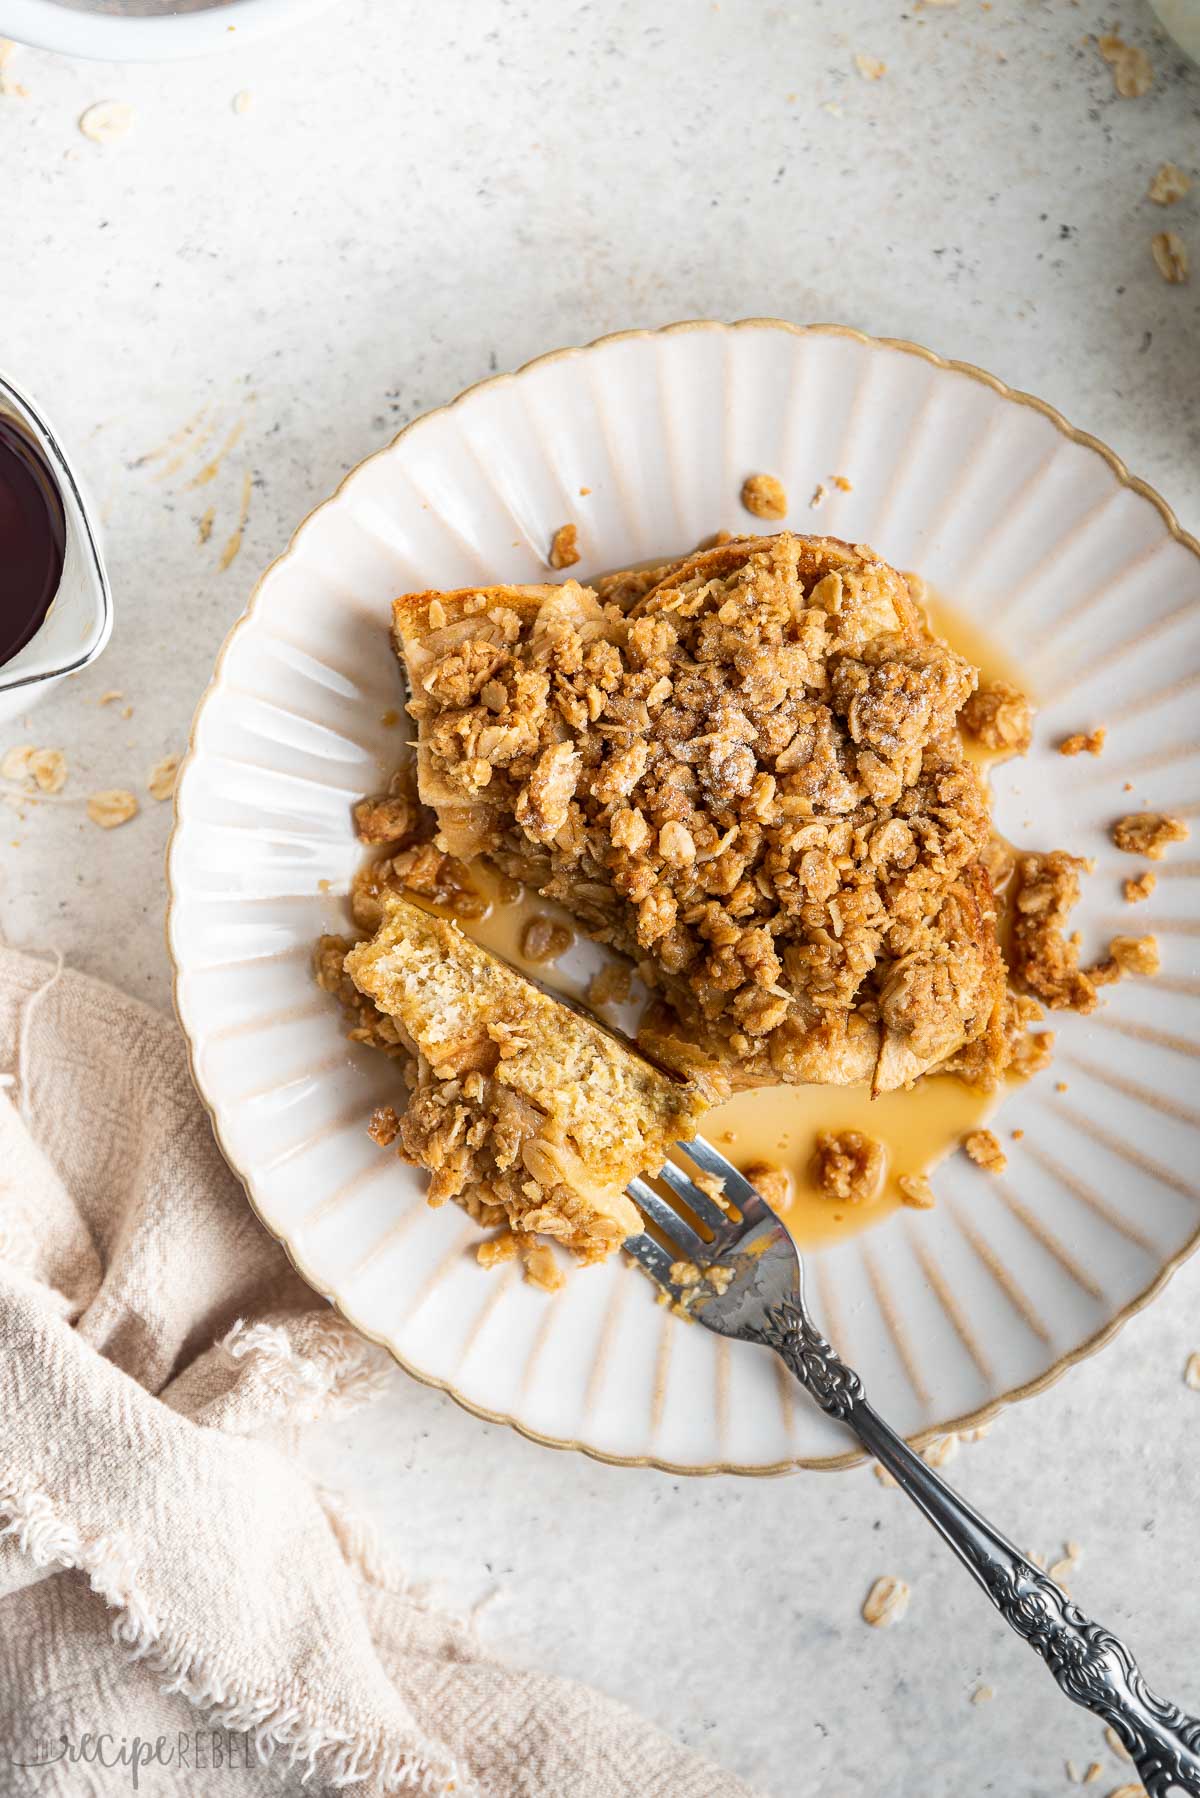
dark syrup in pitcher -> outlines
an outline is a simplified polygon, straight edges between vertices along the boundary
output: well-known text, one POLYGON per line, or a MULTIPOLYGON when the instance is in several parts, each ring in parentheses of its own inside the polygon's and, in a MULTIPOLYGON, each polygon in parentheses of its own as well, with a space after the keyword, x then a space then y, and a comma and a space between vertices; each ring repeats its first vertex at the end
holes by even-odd
POLYGON ((28 643, 43 623, 59 586, 65 552, 65 517, 59 492, 41 454, 12 419, 0 415, 0 666, 10 660, 28 643))

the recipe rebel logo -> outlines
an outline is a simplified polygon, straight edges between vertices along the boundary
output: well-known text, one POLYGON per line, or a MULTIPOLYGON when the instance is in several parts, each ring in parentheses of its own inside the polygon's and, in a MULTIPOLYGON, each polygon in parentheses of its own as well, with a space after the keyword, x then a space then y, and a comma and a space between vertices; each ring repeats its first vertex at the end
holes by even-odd
MULTIPOLYGON (((132 1792, 142 1790, 143 1777, 157 1767, 219 1774, 244 1772, 258 1765, 252 1734, 218 1728, 160 1734, 154 1737, 119 1735, 106 1731, 34 1736, 27 1744, 6 1746, 0 1753, 12 1768, 32 1772, 58 1765, 125 1770, 132 1792)), ((152 1790, 152 1776, 144 1782, 152 1790)))

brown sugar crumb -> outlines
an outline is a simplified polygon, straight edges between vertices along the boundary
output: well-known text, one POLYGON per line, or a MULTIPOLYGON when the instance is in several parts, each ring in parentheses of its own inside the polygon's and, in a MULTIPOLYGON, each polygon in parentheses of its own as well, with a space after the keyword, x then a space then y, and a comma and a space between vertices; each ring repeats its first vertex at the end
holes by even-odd
POLYGON ((89 819, 101 828, 108 830, 119 827, 137 815, 139 807, 136 795, 126 790, 110 789, 96 792, 89 797, 86 808, 89 819))
POLYGON ((972 1161, 987 1172, 998 1174, 1003 1172, 1007 1166, 1007 1158, 998 1139, 991 1130, 981 1129, 966 1135, 963 1144, 964 1150, 972 1161))
POLYGON ((885 74, 887 65, 884 61, 879 58, 859 53, 854 56, 855 66, 860 76, 865 80, 871 82, 879 80, 885 74))
POLYGON ((1175 203, 1187 195, 1192 185, 1191 179, 1183 170, 1170 163, 1164 163, 1156 170, 1148 189, 1148 197, 1155 203, 1164 207, 1175 203))
POLYGON ((1120 935, 1111 939, 1106 959, 1088 972, 1095 985, 1111 984, 1125 975, 1153 976, 1161 970, 1161 959, 1156 938, 1152 935, 1134 936, 1120 935))
POLYGON ((874 1582, 864 1602, 861 1613, 865 1622, 876 1628, 888 1627, 901 1619, 907 1610, 910 1596, 910 1588, 906 1581, 894 1576, 884 1576, 874 1582))
POLYGON ((394 1142, 399 1132, 400 1120, 393 1106, 387 1105, 375 1109, 372 1113, 367 1128, 368 1135, 380 1146, 387 1147, 394 1142))
POLYGON ((548 557, 549 565, 555 569, 564 569, 577 563, 581 558, 581 553, 578 547, 578 531, 575 523, 567 523, 558 528, 552 539, 548 557))
POLYGON ((1008 681, 1000 680, 982 682, 966 700, 959 715, 959 724, 986 749, 1016 755, 1026 754, 1032 743, 1034 709, 1029 699, 1008 681))
POLYGON ((1084 1013, 1094 1010, 1098 1000, 1093 982, 1078 964, 1078 946, 1064 934, 1064 924, 1080 895, 1079 874, 1090 870, 1091 864, 1060 850, 1044 854, 1029 854, 1018 857, 1012 892, 1012 937, 1009 962, 1011 976, 1054 1009, 1073 1009, 1084 1013))
POLYGON ((1089 732, 1078 732, 1065 737, 1058 745, 1059 753, 1064 756, 1073 757, 1083 752, 1097 757, 1102 751, 1106 740, 1107 731, 1105 726, 1100 726, 1089 732))
POLYGON ((534 963, 547 963, 556 960, 570 948, 574 941, 574 933, 566 926, 544 915, 536 915, 526 923, 521 935, 521 952, 525 959, 534 963))
POLYGON ((760 518, 770 520, 778 520, 784 518, 789 507, 786 491, 779 479, 769 474, 760 473, 747 476, 741 490, 741 502, 747 511, 760 518))
POLYGON ((1188 282, 1190 273, 1190 260, 1186 244, 1176 231, 1165 231, 1155 235, 1151 242, 1151 252, 1156 266, 1164 281, 1170 284, 1184 284, 1188 282))
POLYGON ((555 1293, 564 1286, 566 1277, 551 1248, 548 1244, 523 1240, 520 1245, 526 1282, 548 1293, 555 1293))
POLYGON ((1148 899, 1154 890, 1157 883, 1153 872, 1146 870, 1138 877, 1125 880, 1123 884, 1123 895, 1126 902, 1132 904, 1148 899))
POLYGON ((764 1160, 751 1163, 742 1170, 744 1176, 775 1211, 787 1209, 792 1197, 792 1181, 788 1171, 776 1164, 764 1160))
POLYGON ((1116 93, 1122 98, 1141 97, 1148 93, 1153 85, 1153 70, 1145 51, 1127 44, 1117 34, 1104 34, 1097 39, 1097 46, 1101 55, 1111 68, 1116 93))
POLYGON ((897 1185, 900 1191, 905 1205, 917 1209, 932 1209, 936 1202, 934 1191, 928 1177, 923 1174, 904 1174, 897 1177, 897 1185))
POLYGON ((611 1004, 623 1004, 629 1000, 631 985, 631 970, 620 962, 608 962, 593 977, 588 988, 587 998, 590 1006, 598 1008, 611 1004))
POLYGON ((853 1204, 867 1203, 875 1197, 881 1184, 885 1165, 885 1150, 877 1139, 857 1130, 818 1133, 810 1176, 826 1198, 853 1204))
POLYGON ((421 820, 420 808, 412 791, 411 778, 406 771, 399 771, 392 779, 386 792, 363 799, 354 806, 355 829, 360 841, 373 846, 390 845, 400 848, 416 834, 421 820))
POLYGON ((511 1261, 516 1257, 518 1244, 516 1236, 509 1230, 503 1230, 496 1236, 485 1240, 478 1245, 476 1251, 477 1262, 486 1270, 511 1261))
POLYGON ((1152 860, 1161 860, 1170 844, 1188 839, 1190 834, 1189 827, 1183 820, 1161 813, 1146 812, 1126 815, 1115 822, 1111 830, 1112 841, 1118 849, 1126 853, 1145 856, 1152 860))

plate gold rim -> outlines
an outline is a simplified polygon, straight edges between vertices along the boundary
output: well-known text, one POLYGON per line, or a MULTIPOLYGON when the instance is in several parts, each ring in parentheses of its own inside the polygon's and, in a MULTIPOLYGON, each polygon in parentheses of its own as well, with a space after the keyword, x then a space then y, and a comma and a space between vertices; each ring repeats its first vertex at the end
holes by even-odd
MULTIPOLYGON (((414 1366, 378 1333, 364 1326, 304 1265, 290 1243, 267 1223, 248 1184, 227 1152, 214 1110, 197 1079, 192 1043, 178 1005, 181 971, 173 950, 171 928, 173 908, 172 853, 181 823, 180 796, 184 775, 194 756, 198 718, 219 683, 226 655, 241 629, 250 622, 265 581, 290 554, 300 534, 319 510, 334 503, 347 485, 369 462, 388 454, 419 425, 451 411, 481 391, 513 382, 535 369, 617 343, 693 331, 779 330, 795 336, 842 336, 868 346, 915 356, 937 367, 967 376, 1008 400, 1043 414, 1063 437, 1092 451, 1103 459, 1121 484, 1152 503, 1171 536, 1200 560, 1200 539, 1184 530, 1170 505, 1153 486, 1131 473, 1122 458, 1100 439, 1075 427, 1049 402, 1008 384, 975 364, 945 357, 909 339, 874 336, 847 325, 822 322, 802 324, 765 315, 728 322, 713 319, 681 320, 658 327, 634 327, 538 355, 512 371, 488 376, 462 390, 453 399, 410 420, 394 438, 350 469, 332 493, 306 513, 283 548, 258 578, 245 607, 224 638, 210 678, 195 708, 174 792, 172 827, 164 855, 166 894, 164 929, 172 976, 172 1006, 185 1041, 189 1075, 207 1113, 218 1147, 242 1186, 257 1222, 282 1246, 294 1270, 355 1330, 384 1350, 412 1379, 446 1394, 464 1410, 483 1421, 508 1427, 542 1447, 575 1451, 603 1464, 628 1468, 649 1468, 674 1476, 709 1477, 720 1474, 771 1478, 801 1470, 838 1472, 864 1464, 868 1458, 860 1450, 827 1457, 797 1457, 763 1466, 721 1462, 698 1466, 677 1464, 652 1456, 622 1456, 597 1449, 578 1440, 547 1436, 512 1416, 474 1403, 453 1385, 414 1366)), ((986 1425, 1009 1407, 1049 1389, 1068 1371, 1104 1348, 1131 1318, 1147 1307, 1200 1244, 1200 1224, 1181 1249, 1164 1263, 1150 1283, 1092 1336, 1032 1380, 1005 1392, 974 1411, 917 1434, 910 1441, 917 1448, 948 1435, 986 1425)))

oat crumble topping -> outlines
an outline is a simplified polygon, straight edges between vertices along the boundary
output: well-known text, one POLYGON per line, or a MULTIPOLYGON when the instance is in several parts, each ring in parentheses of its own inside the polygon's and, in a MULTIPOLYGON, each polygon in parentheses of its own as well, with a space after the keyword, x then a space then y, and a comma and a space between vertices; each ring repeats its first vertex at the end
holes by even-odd
POLYGON ((1026 754, 1032 743, 1034 709, 1028 697, 1006 680, 998 679, 982 683, 967 699, 960 714, 959 724, 989 750, 1017 755, 1026 754))
POLYGON ((932 1209, 937 1201, 930 1181, 925 1174, 903 1174, 897 1177, 897 1185, 901 1193, 905 1205, 918 1209, 932 1209))
POLYGON ((765 1161, 755 1161, 742 1169, 745 1178, 762 1196, 776 1212, 787 1209, 792 1197, 792 1181, 789 1172, 777 1164, 765 1161))
POLYGON ((510 1261, 516 1257, 518 1246, 517 1238, 512 1231, 505 1229, 493 1237, 484 1240, 476 1247, 476 1261, 487 1270, 510 1261))
POLYGON ((1007 1157, 998 1139, 990 1129, 981 1129, 970 1133, 964 1139, 963 1146, 968 1157, 978 1166, 987 1172, 999 1174, 1007 1168, 1007 1157))
POLYGON ((1152 935, 1135 936, 1119 935, 1111 939, 1106 959, 1088 972, 1095 985, 1111 984, 1125 975, 1153 976, 1161 970, 1161 959, 1156 938, 1152 935))
POLYGON ((760 473, 748 476, 744 482, 741 491, 741 502, 745 509, 754 515, 765 520, 780 520, 786 515, 788 508, 787 493, 781 482, 770 474, 760 473))
POLYGON ((1064 926, 1080 894, 1079 875, 1090 870, 1092 864, 1058 850, 1045 854, 1019 855, 1013 879, 1010 970, 1017 980, 1054 1009, 1068 1008, 1087 1013, 1096 1008, 1097 995, 1093 981, 1079 966, 1078 945, 1066 936, 1064 926))
POLYGON ((990 887, 978 860, 988 839, 987 794, 964 756, 953 723, 976 678, 968 664, 927 633, 902 579, 864 547, 785 534, 736 540, 672 565, 613 577, 599 584, 407 596, 395 617, 414 693, 421 795, 438 813, 440 847, 457 857, 486 853, 504 870, 562 903, 592 935, 631 956, 690 1040, 733 1068, 737 1084, 872 1080, 876 1091, 901 1086, 990 1030, 1000 1011, 1003 981, 990 887))
POLYGON ((1111 836, 1116 847, 1126 853, 1145 856, 1152 860, 1161 860, 1170 844, 1188 839, 1190 832, 1188 824, 1183 820, 1162 813, 1144 812, 1123 816, 1112 825, 1111 836))
POLYGON ((884 1147, 878 1140, 861 1131, 850 1129, 837 1132, 820 1132, 817 1137, 810 1176, 824 1196, 832 1200, 853 1204, 867 1203, 876 1197, 883 1180, 886 1158, 884 1147))
POLYGON ((1073 733, 1062 740, 1058 746, 1060 754, 1071 758, 1085 752, 1096 757, 1103 751, 1107 733, 1106 727, 1100 726, 1091 731, 1073 733))

